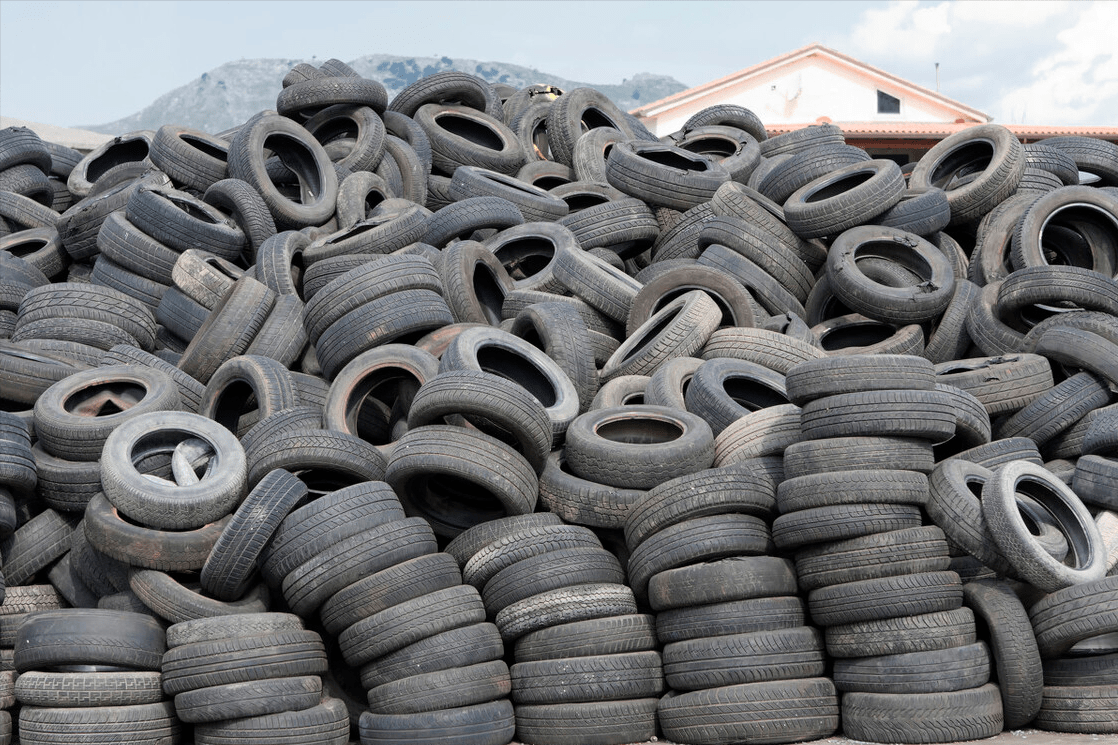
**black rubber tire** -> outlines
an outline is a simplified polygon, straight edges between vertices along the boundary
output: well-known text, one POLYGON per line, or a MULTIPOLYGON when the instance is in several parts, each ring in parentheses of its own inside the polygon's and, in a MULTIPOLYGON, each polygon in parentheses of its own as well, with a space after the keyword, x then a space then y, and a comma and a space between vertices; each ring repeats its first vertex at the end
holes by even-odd
POLYGON ((605 364, 599 374, 603 382, 621 375, 649 374, 670 359, 695 355, 704 346, 722 318, 716 302, 705 292, 696 288, 669 301, 633 330, 605 364))
POLYGON ((558 364, 530 343, 509 333, 486 327, 466 328, 454 338, 442 355, 439 370, 467 369, 480 370, 506 377, 523 386, 545 407, 552 424, 553 444, 558 444, 581 407, 578 391, 572 381, 558 364))
POLYGON ((498 325, 501 320, 501 312, 505 296, 514 288, 514 282, 497 257, 482 244, 474 241, 458 241, 443 249, 439 272, 444 289, 443 293, 456 321, 460 323, 479 323, 498 325))
POLYGON ((963 130, 944 139, 921 157, 909 179, 909 188, 941 188, 946 191, 952 214, 952 224, 960 224, 976 220, 1014 193, 1024 171, 1026 160, 1024 148, 1013 134, 1001 124, 983 124, 963 130), (969 183, 953 186, 958 175, 978 170, 979 176, 969 183))
POLYGON ((708 201, 722 184, 730 180, 730 173, 719 164, 708 158, 668 144, 630 140, 617 143, 611 150, 606 160, 606 177, 610 185, 651 205, 686 210, 708 201))
POLYGON ((551 424, 542 405, 522 387, 502 377, 481 371, 465 370, 449 370, 435 376, 421 385, 410 405, 407 420, 409 429, 442 422, 447 417, 462 418, 482 431, 514 446, 538 472, 542 472, 552 441, 551 424))
POLYGON ((53 742, 79 742, 91 745, 110 745, 124 741, 141 745, 155 745, 161 742, 173 741, 181 737, 181 728, 175 716, 173 704, 169 701, 158 703, 81 709, 76 716, 73 708, 25 707, 19 713, 20 742, 30 745, 46 745, 53 742))
POLYGON ((497 660, 503 656, 504 648, 501 638, 495 626, 490 623, 480 623, 460 627, 427 637, 368 663, 361 670, 361 684, 369 689, 408 677, 497 660))
POLYGON ((624 579, 624 572, 617 558, 599 544, 557 549, 523 558, 500 570, 487 581, 481 591, 487 612, 492 617, 514 604, 536 595, 578 585, 599 584, 620 584, 624 579))
POLYGON ((259 445, 246 455, 249 464, 248 487, 253 488, 267 473, 276 468, 283 468, 297 474, 312 491, 329 491, 365 481, 376 481, 383 478, 386 461, 385 456, 375 447, 357 437, 338 432, 322 430, 302 431, 296 430, 278 435, 259 445))
POLYGON ((437 550, 435 538, 428 524, 420 518, 406 518, 373 527, 317 551, 312 557, 285 576, 282 583, 284 598, 293 611, 305 617, 315 612, 331 595, 364 576, 381 571, 393 565, 437 550))
POLYGON ((407 432, 398 442, 385 472, 385 478, 401 496, 401 501, 412 514, 421 514, 431 521, 440 535, 452 537, 473 525, 495 517, 533 512, 538 494, 538 481, 530 464, 511 447, 483 433, 445 425, 430 425, 407 432), (460 502, 465 493, 471 494, 468 503, 460 502))
POLYGON ((191 249, 202 249, 229 260, 235 260, 240 256, 246 244, 246 236, 237 224, 214 207, 188 193, 177 190, 141 185, 129 198, 125 214, 127 218, 138 230, 171 249, 180 252, 191 249))
POLYGON ((240 128, 230 144, 229 155, 229 176, 249 182, 261 195, 278 227, 298 229, 305 226, 320 225, 328 220, 333 213, 337 199, 338 177, 324 149, 305 129, 289 119, 273 114, 264 113, 252 119, 240 128), (269 151, 293 163, 306 186, 301 188, 302 194, 298 202, 283 195, 268 176, 263 155, 265 141, 270 143, 269 151))
POLYGON ((506 697, 511 687, 508 667, 503 661, 497 660, 408 677, 368 690, 367 698, 370 712, 375 715, 406 715, 480 704, 506 697))
POLYGON ((720 514, 744 514, 764 518, 771 515, 775 502, 773 481, 755 469, 753 463, 743 463, 730 466, 705 470, 664 482, 652 489, 630 509, 624 524, 625 540, 631 551, 654 534, 686 520, 720 514))
POLYGON ((661 699, 658 710, 661 727, 665 736, 677 741, 705 745, 729 742, 774 743, 814 740, 833 734, 839 727, 839 708, 835 688, 829 679, 819 677, 742 684, 683 693, 670 693, 661 699))
POLYGON ((834 242, 828 256, 827 272, 832 292, 849 308, 874 319, 896 324, 924 322, 940 316, 950 302, 954 291, 954 272, 946 256, 932 244, 898 229, 873 226, 861 226, 844 231, 834 242), (894 287, 870 279, 859 269, 858 261, 870 258, 878 258, 894 262, 914 272, 919 278, 919 282, 909 286, 894 287))
POLYGON ((572 470, 584 478, 619 487, 646 489, 674 478, 709 467, 713 459, 714 445, 710 429, 698 416, 666 408, 645 406, 638 409, 631 407, 607 408, 589 412, 575 419, 567 430, 566 451, 572 470), (646 426, 656 426, 660 434, 643 433, 646 426))
POLYGON ((182 355, 177 366, 196 380, 206 384, 222 363, 231 358, 243 354, 265 321, 275 302, 275 292, 249 276, 244 276, 237 280, 212 310, 182 355))
POLYGON ((915 437, 941 443, 951 438, 956 430, 956 412, 949 395, 938 391, 883 390, 863 393, 839 394, 816 399, 803 406, 801 424, 804 439, 812 439, 855 436, 915 437))
POLYGON ((335 541, 343 540, 360 531, 390 522, 404 519, 405 515, 394 492, 384 482, 370 481, 334 491, 289 513, 262 552, 260 565, 262 574, 270 585, 278 587, 287 574, 308 560, 324 546, 328 536, 335 541))
POLYGON ((554 270, 555 278, 575 295, 617 323, 623 323, 627 320, 632 302, 640 288, 640 284, 623 272, 611 266, 603 260, 584 250, 565 250, 561 247, 557 253, 554 270))
POLYGON ((106 498, 126 516, 140 524, 160 529, 189 530, 199 528, 226 515, 243 499, 247 466, 243 449, 232 433, 217 423, 200 415, 183 412, 150 412, 128 420, 113 430, 106 440, 102 457, 102 483, 106 498), (203 440, 213 454, 211 463, 203 477, 194 483, 153 483, 138 470, 137 461, 150 454, 164 454, 191 437, 203 440))
POLYGON ((620 131, 628 137, 632 137, 634 133, 621 110, 601 92, 592 88, 578 88, 565 92, 555 100, 549 110, 547 124, 548 138, 552 159, 572 167, 574 146, 584 131, 599 127, 611 127, 620 131))
POLYGON ((657 644, 652 615, 624 615, 573 622, 541 629, 519 638, 516 643, 514 656, 518 663, 602 655, 652 651, 656 650, 657 644))
POLYGON ((943 530, 953 544, 1000 574, 1017 576, 1016 571, 992 536, 992 530, 984 516, 980 497, 985 495, 987 486, 995 477, 994 471, 961 458, 955 458, 939 464, 930 477, 930 494, 926 507, 929 517, 943 530))
POLYGON ((1072 585, 1101 579, 1106 573, 1105 551, 1097 528, 1083 504, 1071 490, 1042 467, 1021 460, 1002 467, 983 490, 983 514, 989 524, 991 535, 1015 570, 1035 587, 1050 592, 1072 585), (1070 550, 1069 563, 1057 562, 1033 537, 1018 509, 1016 496, 1020 492, 1037 501, 1054 516, 1068 540, 1070 550))
POLYGON ((1045 685, 1043 703, 1034 724, 1038 729, 1059 732, 1094 733, 1111 736, 1118 731, 1118 702, 1113 692, 1113 686, 1104 685, 1098 686, 1076 685, 1063 687, 1045 685))
POLYGON ((592 701, 596 702, 658 696, 662 692, 664 684, 659 652, 653 650, 550 660, 520 661, 510 667, 512 686, 511 700, 518 706, 532 705, 571 704, 592 701))
POLYGON ((1090 373, 1082 372, 1070 377, 1053 387, 1009 418, 1001 421, 994 434, 1000 439, 1015 437, 1027 437, 1042 446, 1069 428, 1090 411, 1108 404, 1110 400, 1110 392, 1104 380, 1090 373))
POLYGON ((91 498, 86 510, 85 531, 91 545, 111 557, 134 566, 171 571, 187 571, 201 568, 225 524, 225 520, 210 524, 193 531, 160 531, 138 526, 123 519, 107 499, 100 492, 91 498))
POLYGON ((951 210, 945 191, 933 187, 921 189, 906 189, 901 198, 894 206, 874 219, 874 224, 895 228, 923 237, 929 237, 947 227, 950 222, 951 210))
POLYGON ((1029 615, 1036 637, 1037 646, 1043 658, 1050 659, 1065 654, 1076 644, 1090 637, 1112 633, 1118 629, 1118 580, 1114 576, 1060 589, 1041 598, 1029 608, 1029 615))
POLYGON ((599 379, 588 326, 576 309, 561 302, 539 303, 529 306, 517 314, 508 330, 511 334, 537 346, 556 362, 575 386, 578 393, 581 413, 588 408, 599 387, 599 379))
POLYGON ((20 626, 15 639, 15 669, 20 672, 72 665, 105 665, 158 672, 166 647, 164 629, 156 620, 142 614, 88 609, 67 609, 41 612, 28 617, 20 626))
POLYGON ((842 716, 844 731, 849 737, 877 742, 899 742, 932 743, 991 737, 1001 732, 1004 726, 998 687, 992 683, 980 687, 951 692, 914 694, 850 692, 844 695, 842 701, 842 716))
POLYGON ((792 561, 768 556, 736 557, 680 567, 657 574, 649 580, 648 601, 653 610, 659 611, 756 598, 789 596, 796 594, 796 576, 792 561))
POLYGON ((573 524, 608 529, 617 529, 621 528, 631 507, 647 493, 645 490, 613 487, 576 476, 567 464, 565 448, 559 448, 549 455, 544 469, 539 478, 539 500, 550 512, 573 524))
POLYGON ((365 618, 407 601, 462 584, 462 575, 453 557, 445 553, 431 553, 402 562, 361 578, 332 595, 320 608, 320 616, 327 631, 335 636, 365 618))
POLYGON ((503 699, 485 703, 413 714, 376 714, 370 711, 361 714, 359 727, 361 742, 365 745, 413 745, 419 743, 438 742, 450 745, 501 745, 510 742, 515 732, 514 706, 507 700, 503 699))
POLYGON ((950 559, 943 531, 933 525, 886 532, 806 548, 796 552, 796 567, 800 589, 808 591, 835 584, 923 572, 937 572, 946 570, 950 559))
POLYGON ((1085 186, 1071 186, 1057 189, 1034 201, 1014 229, 1011 257, 1015 269, 1057 263, 1083 267, 1111 276, 1118 270, 1114 241, 1115 228, 1110 218, 1118 208, 1118 198, 1096 188, 1085 186), (1060 241, 1061 229, 1070 229, 1070 235, 1079 239, 1072 244, 1060 241), (1082 246, 1083 233, 1091 238, 1082 246))
POLYGON ((980 400, 991 417, 1014 413, 1035 400, 1054 385, 1050 365, 1043 356, 1026 354, 982 358, 962 359, 941 363, 936 366, 936 382, 951 385, 966 391, 980 400))
POLYGON ((823 675, 825 668, 822 637, 816 628, 801 626, 789 628, 709 637, 666 644, 663 652, 665 681, 673 691, 691 691, 767 681, 809 678, 823 675))
POLYGON ((808 607, 815 624, 827 627, 953 610, 962 606, 963 600, 962 585, 957 574, 950 571, 907 574, 831 585, 812 590, 808 596, 808 607))
MULTIPOLYGON (((12 340, 18 342, 31 323, 51 320, 59 326, 68 321, 98 322, 119 328, 135 345, 149 351, 154 347, 156 328, 154 316, 143 303, 116 290, 86 283, 59 282, 28 290, 23 296, 12 340)), ((50 332, 48 323, 45 338, 65 339, 63 335, 50 332)), ((74 339, 83 343, 91 343, 93 335, 91 331, 85 340, 74 339)))
POLYGON ((771 553, 771 538, 764 520, 750 515, 736 514, 722 514, 688 519, 663 529, 652 535, 634 548, 628 562, 629 582, 638 598, 646 598, 649 593, 648 584, 655 575, 699 562, 707 562, 735 556, 755 556, 771 553))
POLYGON ((1047 138, 1042 142, 1045 146, 1057 149, 1072 158, 1078 170, 1099 177, 1098 186, 1118 186, 1118 170, 1114 165, 1114 160, 1118 155, 1112 143, 1092 138, 1075 135, 1047 138))
POLYGON ((905 191, 904 179, 895 161, 883 159, 854 163, 830 172, 806 184, 790 195, 784 203, 785 219, 790 229, 802 238, 836 236, 844 231, 872 220, 899 202, 905 191))
POLYGON ((245 410, 254 400, 256 416, 261 419, 298 404, 298 394, 290 374, 286 367, 276 360, 262 356, 248 354, 228 359, 217 369, 207 385, 199 411, 200 415, 212 419, 236 434, 241 430, 240 423, 251 410, 245 410))
POLYGON ((316 353, 325 378, 331 380, 360 353, 379 345, 415 339, 433 330, 454 323, 452 313, 442 296, 431 290, 403 290, 376 298, 347 313, 324 330, 315 345, 316 353))
POLYGON ((695 372, 685 395, 685 401, 688 410, 706 420, 716 435, 739 418, 753 411, 787 403, 784 376, 760 365, 747 361, 728 358, 715 358, 704 362, 695 372))
POLYGON ((249 717, 255 717, 287 711, 302 711, 316 706, 322 697, 322 681, 316 676, 295 676, 213 686, 180 693, 175 698, 176 715, 184 722, 202 724, 249 717))
POLYGON ((555 625, 590 619, 637 613, 637 606, 631 589, 627 585, 608 583, 593 583, 565 587, 531 596, 509 606, 498 613, 493 621, 507 643, 532 632, 555 625))
POLYGON ((326 655, 321 639, 314 631, 284 630, 251 635, 203 641, 179 645, 167 651, 164 662, 164 690, 171 695, 213 686, 261 680, 270 678, 320 674, 326 671, 326 655))
POLYGON ((153 164, 181 185, 203 192, 215 183, 227 177, 228 142, 200 130, 168 124, 159 128, 152 139, 149 156, 153 164))
MULTIPOLYGON (((856 503, 852 504, 831 504, 783 513, 773 521, 773 541, 778 548, 785 551, 880 533, 921 526, 921 514, 918 506, 904 503, 856 503)), ((811 477, 805 477, 809 481, 819 481, 811 477)))
POLYGON ((133 568, 129 572, 129 586, 133 595, 157 617, 173 624, 209 617, 220 617, 238 614, 257 614, 266 610, 268 599, 266 588, 258 584, 240 600, 230 603, 219 601, 202 594, 199 586, 195 582, 183 583, 163 571, 133 568))
POLYGON ((933 390, 937 381, 934 367, 926 360, 910 355, 876 355, 822 357, 796 365, 785 376, 789 401, 802 406, 814 400, 829 396, 885 390, 933 390))
POLYGON ((1078 459, 1072 484, 1074 491, 1085 503, 1108 510, 1118 509, 1118 503, 1112 488, 1113 480, 1118 473, 1118 459, 1094 455, 1087 455, 1078 459))
POLYGON ((431 144, 432 166, 452 177, 458 166, 475 166, 510 175, 515 174, 526 162, 527 156, 516 134, 499 119, 473 107, 440 103, 427 103, 417 108, 412 117, 423 129, 431 144))
POLYGON ((1035 637, 1025 608, 1007 583, 993 580, 979 580, 965 583, 963 590, 965 604, 973 610, 981 623, 979 627, 981 638, 988 638, 997 672, 997 681, 1002 700, 1006 728, 1017 728, 1027 725, 1037 714, 1041 707, 1044 673, 1035 637))
POLYGON ((972 644, 935 650, 859 658, 838 659, 834 661, 833 677, 836 688, 844 693, 853 692, 895 694, 917 694, 942 693, 979 687, 990 681, 990 654, 985 643, 980 641, 972 644))
POLYGON ((905 616, 829 627, 824 631, 827 653, 833 658, 867 657, 936 650, 976 643, 976 634, 974 616, 970 608, 962 607, 957 609, 912 616, 905 616))
POLYGON ((476 589, 466 584, 441 590, 404 602, 361 620, 341 633, 338 638, 342 653, 349 665, 359 666, 397 651, 428 637, 454 629, 485 622, 485 609, 476 589))
POLYGON ((159 703, 163 698, 160 673, 156 672, 49 672, 27 671, 19 676, 15 686, 15 698, 23 705, 28 706, 72 708, 123 706, 159 703))
POLYGON ((529 223, 501 230, 484 241, 484 245, 497 256, 514 282, 514 289, 547 292, 562 292, 562 286, 554 276, 554 261, 560 245, 573 249, 577 248, 578 241, 574 234, 561 223, 529 223))
POLYGON ((245 498, 219 537, 201 570, 199 580, 205 590, 220 600, 231 601, 243 597, 255 572, 262 548, 271 538, 281 522, 296 504, 307 495, 307 487, 288 472, 278 469, 267 474, 245 498))
POLYGON ((168 376, 156 370, 135 365, 121 365, 96 368, 76 373, 55 384, 42 393, 35 402, 36 435, 44 448, 53 454, 63 453, 70 459, 90 461, 98 459, 110 433, 123 423, 146 413, 178 409, 180 404, 177 388, 168 376), (99 415, 106 403, 98 404, 94 396, 94 416, 86 416, 79 405, 92 395, 107 390, 108 414, 99 415), (122 386, 123 393, 118 394, 113 388, 122 386))
POLYGON ((567 215, 570 209, 567 203, 542 188, 534 186, 508 174, 480 167, 464 165, 455 170, 451 180, 449 195, 456 201, 477 196, 494 196, 503 198, 515 204, 527 222, 553 222, 567 215))
POLYGON ((277 232, 275 222, 264 199, 254 186, 242 180, 233 178, 225 178, 208 187, 202 197, 203 201, 228 213, 241 228, 246 238, 248 252, 247 263, 253 263, 256 252, 266 239, 277 232))
POLYGON ((371 301, 392 293, 409 289, 423 289, 439 293, 443 293, 443 284, 431 262, 424 257, 398 256, 370 257, 369 261, 361 264, 330 281, 307 302, 304 311, 305 326, 310 340, 315 343, 328 328, 348 313, 371 301))

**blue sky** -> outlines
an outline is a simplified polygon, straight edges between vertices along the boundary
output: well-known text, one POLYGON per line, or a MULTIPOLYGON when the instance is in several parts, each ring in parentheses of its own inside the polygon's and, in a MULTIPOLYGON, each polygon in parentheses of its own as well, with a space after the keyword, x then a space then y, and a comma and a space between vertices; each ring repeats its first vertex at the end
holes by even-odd
POLYGON ((407 2, 195 1, 131 2, 0 0, 0 115, 65 126, 108 122, 138 111, 159 96, 230 60, 255 57, 352 59, 372 53, 449 57, 517 63, 562 77, 594 83, 616 83, 641 71, 670 75, 688 86, 699 84, 817 41, 924 86, 935 88, 935 61, 940 63, 940 92, 1009 123, 1118 125, 1118 45, 1114 44, 1118 2, 1084 1, 895 0, 890 2, 598 1, 407 2))

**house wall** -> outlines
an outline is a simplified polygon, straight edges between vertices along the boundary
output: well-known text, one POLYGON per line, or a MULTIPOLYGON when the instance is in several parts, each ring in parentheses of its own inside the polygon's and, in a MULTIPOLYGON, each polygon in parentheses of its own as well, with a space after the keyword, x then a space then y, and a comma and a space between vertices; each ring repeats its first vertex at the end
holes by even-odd
POLYGON ((833 121, 953 122, 959 117, 959 113, 908 93, 903 87, 894 85, 885 80, 873 80, 845 66, 815 57, 808 57, 798 62, 751 77, 746 83, 730 84, 673 108, 656 117, 650 128, 659 136, 677 131, 690 116, 706 107, 719 104, 737 104, 749 109, 758 115, 764 124, 773 124, 813 122, 824 116, 833 121), (901 101, 899 114, 877 114, 877 93, 879 89, 901 101))

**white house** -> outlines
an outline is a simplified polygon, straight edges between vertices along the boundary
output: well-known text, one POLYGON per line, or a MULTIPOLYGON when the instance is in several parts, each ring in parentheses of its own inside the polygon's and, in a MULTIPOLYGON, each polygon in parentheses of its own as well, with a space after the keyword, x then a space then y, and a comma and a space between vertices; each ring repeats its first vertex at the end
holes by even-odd
MULTIPOLYGON (((844 54, 816 43, 631 110, 658 137, 677 131, 694 113, 716 104, 736 104, 751 110, 760 117, 770 135, 824 122, 837 124, 844 132, 848 143, 862 147, 877 157, 892 157, 902 163, 917 159, 936 142, 959 129, 992 121, 985 113, 844 54)), ((1118 127, 1050 127, 1030 125, 1006 125, 1025 142, 1058 135, 1081 134, 1118 142, 1118 127)))

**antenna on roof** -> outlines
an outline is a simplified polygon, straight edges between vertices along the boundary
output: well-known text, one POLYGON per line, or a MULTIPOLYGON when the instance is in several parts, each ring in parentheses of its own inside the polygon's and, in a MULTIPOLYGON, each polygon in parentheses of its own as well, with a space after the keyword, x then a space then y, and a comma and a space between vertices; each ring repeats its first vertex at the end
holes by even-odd
POLYGON ((934 62, 935 68, 936 90, 937 93, 940 92, 939 69, 939 62, 934 62))

